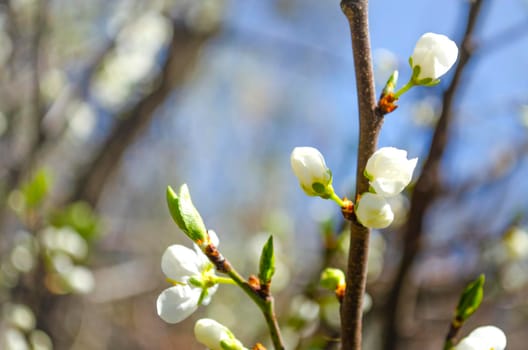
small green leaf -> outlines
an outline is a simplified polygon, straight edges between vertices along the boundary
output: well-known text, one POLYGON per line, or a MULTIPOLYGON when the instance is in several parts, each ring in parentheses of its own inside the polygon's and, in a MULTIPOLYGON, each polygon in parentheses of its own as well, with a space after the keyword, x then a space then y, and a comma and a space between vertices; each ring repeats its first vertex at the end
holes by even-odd
POLYGON ((208 234, 204 223, 199 213, 193 204, 191 198, 187 185, 183 184, 180 188, 178 196, 169 185, 166 191, 168 207, 171 215, 176 223, 185 234, 192 240, 200 245, 208 242, 208 234))
POLYGON ((382 96, 384 96, 394 92, 394 90, 397 84, 399 74, 397 70, 395 70, 391 75, 387 81, 384 87, 382 92, 382 96))
POLYGON ((482 273, 476 280, 472 282, 466 287, 461 296, 458 305, 456 309, 456 318, 462 322, 466 320, 477 310, 480 305, 483 298, 483 288, 485 280, 485 277, 482 273))
POLYGON ((22 186, 21 191, 23 195, 25 207, 29 209, 38 207, 43 201, 48 193, 49 189, 50 181, 50 175, 43 169, 39 169, 29 181, 22 186))
POLYGON ((178 204, 179 200, 178 196, 172 188, 173 187, 169 186, 167 187, 166 196, 167 202, 170 214, 180 229, 184 230, 185 226, 181 218, 181 216, 179 212, 179 208, 178 204))
POLYGON ((98 236, 100 228, 100 220, 89 204, 85 202, 75 202, 63 208, 54 210, 50 215, 49 219, 51 224, 56 227, 71 227, 89 242, 94 240, 98 236))
POLYGON ((269 284, 275 271, 275 262, 273 240, 273 236, 270 236, 266 243, 264 244, 261 255, 260 259, 259 274, 259 280, 262 285, 269 284))

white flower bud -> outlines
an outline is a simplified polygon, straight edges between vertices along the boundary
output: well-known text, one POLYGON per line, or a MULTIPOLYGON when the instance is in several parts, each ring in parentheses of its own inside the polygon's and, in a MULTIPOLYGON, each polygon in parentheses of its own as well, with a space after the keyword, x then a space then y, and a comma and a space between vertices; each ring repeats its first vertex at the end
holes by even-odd
POLYGON ((475 329, 466 337, 459 342, 454 348, 454 350, 487 350, 491 349, 496 350, 503 350, 506 348, 507 340, 504 332, 500 329, 494 326, 484 326, 475 329))
POLYGON ((390 225, 394 219, 394 215, 390 206, 384 197, 380 195, 366 192, 362 194, 359 201, 356 205, 355 212, 358 220, 363 226, 371 228, 384 228, 390 225))
POLYGON ((295 147, 291 154, 291 167, 296 177, 298 178, 300 185, 307 195, 312 196, 316 196, 327 195, 327 189, 330 184, 331 186, 332 178, 331 172, 327 167, 324 158, 318 150, 312 147, 295 147))
POLYGON ((229 347, 229 349, 245 349, 243 345, 237 340, 229 329, 216 321, 211 319, 201 319, 196 322, 194 329, 194 333, 197 340, 211 350, 224 350, 223 343, 229 347))
POLYGON ((411 159, 407 159, 407 152, 393 147, 385 147, 379 149, 371 156, 367 162, 365 170, 365 176, 370 180, 370 184, 374 189, 377 194, 386 197, 390 197, 398 195, 411 181, 413 172, 417 163, 417 158, 411 159))
POLYGON ((420 66, 420 74, 414 79, 418 81, 429 78, 435 80, 443 75, 453 66, 457 59, 458 53, 458 49, 455 43, 446 36, 444 35, 432 33, 424 33, 417 42, 413 53, 411 57, 412 61, 412 67, 420 66))

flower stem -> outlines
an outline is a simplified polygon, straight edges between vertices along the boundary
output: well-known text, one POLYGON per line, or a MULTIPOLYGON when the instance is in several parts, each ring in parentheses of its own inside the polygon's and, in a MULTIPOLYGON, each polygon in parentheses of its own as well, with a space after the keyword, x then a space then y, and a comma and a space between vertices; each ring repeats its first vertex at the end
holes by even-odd
POLYGON ((258 284, 254 285, 244 279, 220 253, 216 247, 216 246, 210 243, 202 251, 214 265, 217 271, 227 274, 230 278, 231 282, 239 286, 259 308, 263 314, 269 329, 271 339, 276 350, 285 350, 281 336, 280 331, 273 307, 273 298, 268 289, 261 288, 258 284))
POLYGON ((448 333, 446 336, 444 346, 444 350, 449 350, 453 349, 454 341, 459 331, 462 326, 463 321, 462 323, 459 319, 454 318, 450 325, 450 327, 448 333))
POLYGON ((332 193, 330 195, 330 199, 331 199, 335 202, 341 207, 345 207, 346 205, 346 204, 340 197, 336 195, 334 191, 332 191, 332 193))
POLYGON ((394 93, 394 97, 395 99, 399 99, 399 97, 405 93, 411 88, 415 86, 414 80, 411 78, 408 82, 397 91, 394 93))
POLYGON ((226 272, 237 285, 252 299, 262 312, 265 318, 275 350, 285 350, 277 320, 274 312, 273 303, 273 299, 271 295, 265 297, 261 295, 251 286, 247 282, 231 265, 230 267, 226 272))
POLYGON ((215 276, 213 280, 211 280, 215 283, 222 284, 228 284, 235 285, 236 283, 232 278, 226 277, 221 277, 215 276))

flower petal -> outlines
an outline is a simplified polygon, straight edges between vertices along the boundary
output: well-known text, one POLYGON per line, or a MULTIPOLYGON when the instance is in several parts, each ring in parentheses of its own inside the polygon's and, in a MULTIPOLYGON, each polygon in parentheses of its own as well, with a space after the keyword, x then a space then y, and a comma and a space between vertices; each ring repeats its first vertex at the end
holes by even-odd
POLYGON ((166 276, 171 279, 178 282, 185 282, 190 276, 199 275, 201 274, 200 270, 201 260, 193 250, 181 245, 170 245, 165 251, 161 260, 161 269, 166 276))
POLYGON ((198 307, 198 300, 202 289, 191 287, 187 285, 178 285, 164 290, 157 298, 157 313, 166 323, 178 323, 190 316, 198 307))

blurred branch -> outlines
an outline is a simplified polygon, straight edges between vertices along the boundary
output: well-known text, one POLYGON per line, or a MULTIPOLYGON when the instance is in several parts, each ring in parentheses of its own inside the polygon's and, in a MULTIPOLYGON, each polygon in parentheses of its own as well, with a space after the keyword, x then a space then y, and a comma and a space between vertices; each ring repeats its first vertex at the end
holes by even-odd
POLYGON ((528 33, 528 18, 526 18, 519 22, 512 25, 508 28, 488 39, 479 43, 476 48, 479 54, 490 52, 498 51, 502 46, 511 44, 512 42, 521 38, 528 33))
POLYGON ((46 31, 47 21, 47 12, 48 0, 39 0, 37 3, 37 8, 34 19, 34 26, 35 24, 31 47, 30 60, 32 77, 31 92, 31 102, 35 128, 36 128, 36 141, 34 142, 33 149, 37 149, 42 142, 43 136, 42 128, 40 127, 43 116, 43 109, 41 96, 40 71, 41 45, 43 36, 46 31))
MULTIPOLYGON (((42 38, 46 31, 48 0, 41 0, 36 3, 36 7, 33 20, 32 36, 29 45, 29 67, 21 67, 30 71, 30 79, 29 96, 28 100, 22 99, 18 104, 15 109, 21 109, 26 104, 30 106, 30 127, 33 129, 29 131, 29 146, 27 151, 20 155, 11 155, 7 160, 7 170, 4 174, 3 182, 0 194, 0 227, 2 226, 5 215, 5 208, 7 196, 12 190, 18 186, 21 180, 29 171, 35 160, 35 156, 43 141, 43 132, 41 127, 41 123, 43 115, 43 109, 41 97, 40 74, 39 64, 42 49, 41 46, 42 38)), ((13 49, 9 61, 12 66, 16 63, 16 53, 19 42, 19 38, 15 36, 16 28, 16 17, 9 19, 9 31, 13 45, 13 49)), ((12 139, 7 141, 8 145, 7 147, 11 148, 18 138, 27 138, 27 131, 24 127, 20 131, 20 135, 17 135, 13 127, 14 121, 14 117, 12 113, 8 113, 11 117, 9 124, 9 132, 12 139)), ((4 6, 4 11, 10 15, 14 15, 9 1, 5 1, 4 6)), ((17 75, 13 68, 15 67, 11 67, 13 77, 17 75)), ((19 92, 15 92, 14 95, 19 94, 19 92)))
POLYGON ((127 148, 135 141, 152 119, 157 109, 166 99, 176 86, 180 85, 192 69, 202 46, 213 33, 199 33, 187 26, 182 20, 177 19, 172 21, 174 27, 172 40, 168 49, 167 59, 162 68, 157 84, 152 91, 116 119, 117 121, 110 133, 90 162, 84 166, 70 195, 65 201, 83 200, 93 205, 97 203, 107 181, 115 170, 127 148))
POLYGON ((458 202, 470 192, 476 190, 476 189, 494 185, 500 182, 508 182, 510 176, 514 174, 521 166, 520 159, 528 153, 528 142, 524 142, 524 143, 496 157, 493 163, 489 165, 488 170, 480 172, 481 176, 477 177, 474 176, 461 184, 451 189, 445 190, 445 195, 452 198, 453 201, 458 202))
POLYGON ((383 350, 393 350, 397 348, 398 340, 398 325, 401 319, 398 308, 401 303, 401 296, 406 285, 405 281, 416 257, 420 251, 423 232, 423 226, 426 213, 439 194, 441 185, 440 178, 440 165, 448 142, 449 132, 449 127, 453 118, 453 107, 454 99, 460 89, 462 75, 472 56, 473 50, 473 34, 477 20, 481 11, 483 0, 478 0, 470 2, 465 31, 460 48, 460 59, 451 82, 449 86, 444 93, 441 113, 433 137, 428 157, 425 162, 420 176, 417 181, 412 195, 408 221, 403 233, 403 252, 395 280, 386 304, 386 321, 383 337, 384 341, 383 350))
POLYGON ((43 130, 45 134, 45 146, 60 138, 63 133, 66 129, 71 115, 67 114, 67 109, 70 105, 71 101, 78 97, 85 99, 89 87, 94 74, 104 60, 115 47, 115 36, 104 41, 98 49, 92 54, 78 74, 79 78, 74 81, 74 83, 69 83, 64 87, 45 114, 42 121, 43 125, 43 130))

